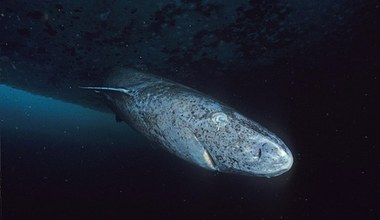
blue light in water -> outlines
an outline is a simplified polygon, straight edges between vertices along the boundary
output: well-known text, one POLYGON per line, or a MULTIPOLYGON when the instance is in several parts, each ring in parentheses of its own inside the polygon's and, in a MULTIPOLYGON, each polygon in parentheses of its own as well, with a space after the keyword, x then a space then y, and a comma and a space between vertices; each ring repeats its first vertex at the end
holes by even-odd
POLYGON ((0 125, 2 130, 12 130, 28 131, 53 135, 66 136, 74 138, 109 139, 126 139, 125 134, 137 135, 124 123, 115 123, 114 115, 96 111, 76 105, 57 100, 50 98, 32 94, 27 92, 9 87, 4 85, 0 85, 0 125))

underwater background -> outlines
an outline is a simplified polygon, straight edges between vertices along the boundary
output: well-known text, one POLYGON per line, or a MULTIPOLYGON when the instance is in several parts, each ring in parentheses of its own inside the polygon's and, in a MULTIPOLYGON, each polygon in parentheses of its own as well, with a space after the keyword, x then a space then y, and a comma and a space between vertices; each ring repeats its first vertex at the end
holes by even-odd
POLYGON ((100 1, 0 0, 0 90, 1 212, 3 219, 378 219, 380 199, 379 119, 380 25, 380 2, 372 0, 303 1, 299 0, 283 1, 220 1, 183 0, 179 1, 100 1), (124 123, 118 123, 99 97, 80 90, 78 86, 101 85, 110 70, 119 66, 130 67, 174 80, 203 92, 227 104, 277 134, 290 148, 294 157, 294 165, 289 172, 274 178, 267 178, 210 172, 181 160, 148 140, 124 123))

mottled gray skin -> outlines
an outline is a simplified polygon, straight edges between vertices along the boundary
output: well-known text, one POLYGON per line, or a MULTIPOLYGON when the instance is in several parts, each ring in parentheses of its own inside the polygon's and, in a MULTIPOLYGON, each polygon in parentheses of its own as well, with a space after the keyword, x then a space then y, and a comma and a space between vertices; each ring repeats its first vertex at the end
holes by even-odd
POLYGON ((136 129, 150 139, 163 145, 165 149, 186 160, 207 169, 223 172, 236 173, 268 177, 277 176, 289 170, 293 162, 292 154, 283 142, 273 134, 255 122, 243 116, 234 110, 207 96, 186 86, 152 75, 126 69, 118 69, 104 87, 86 87, 100 91, 106 95, 118 117, 136 129))

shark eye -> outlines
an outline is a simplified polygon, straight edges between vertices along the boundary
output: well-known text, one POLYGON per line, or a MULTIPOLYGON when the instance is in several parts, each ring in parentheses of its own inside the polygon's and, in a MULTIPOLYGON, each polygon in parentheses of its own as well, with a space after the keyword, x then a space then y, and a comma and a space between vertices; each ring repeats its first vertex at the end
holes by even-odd
POLYGON ((222 125, 223 126, 227 124, 228 122, 228 120, 227 115, 221 112, 216 112, 218 113, 214 113, 212 116, 212 121, 216 124, 222 125))

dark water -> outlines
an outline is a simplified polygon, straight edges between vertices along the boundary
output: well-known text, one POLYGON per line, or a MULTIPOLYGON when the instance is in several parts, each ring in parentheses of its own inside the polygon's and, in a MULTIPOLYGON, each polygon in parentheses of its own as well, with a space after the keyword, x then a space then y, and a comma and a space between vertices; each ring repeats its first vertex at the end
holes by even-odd
MULTIPOLYGON (((199 88, 234 107, 279 135, 292 150, 295 160, 292 170, 276 178, 265 178, 213 173, 194 166, 171 155, 148 141, 125 124, 115 122, 113 115, 102 113, 71 104, 13 89, 4 85, 0 85, 0 97, 2 212, 4 219, 378 219, 380 212, 380 186, 379 121, 380 102, 379 98, 380 44, 379 22, 374 20, 375 16, 367 16, 372 19, 351 22, 353 30, 348 37, 342 29, 341 40, 326 38, 314 46, 302 48, 273 66, 251 70, 258 73, 248 80, 237 72, 225 79, 225 86, 207 87, 209 77, 198 83, 199 88)), ((369 13, 378 13, 379 9, 374 7, 369 13)))

